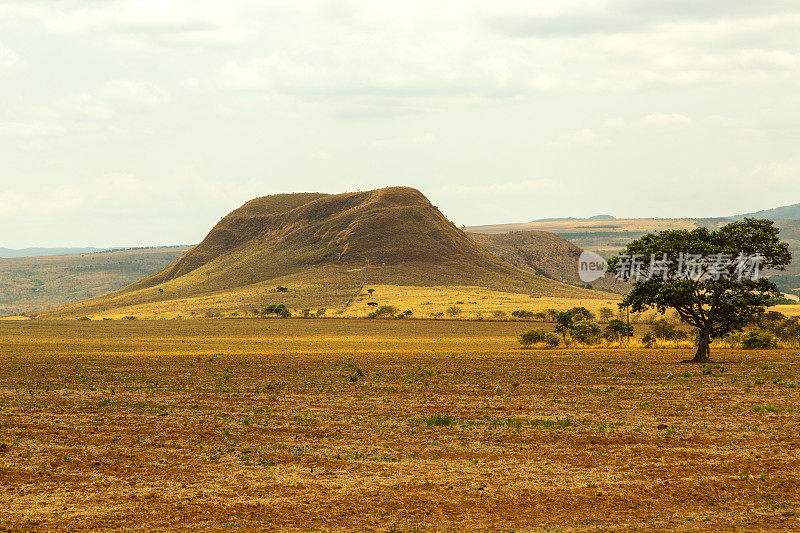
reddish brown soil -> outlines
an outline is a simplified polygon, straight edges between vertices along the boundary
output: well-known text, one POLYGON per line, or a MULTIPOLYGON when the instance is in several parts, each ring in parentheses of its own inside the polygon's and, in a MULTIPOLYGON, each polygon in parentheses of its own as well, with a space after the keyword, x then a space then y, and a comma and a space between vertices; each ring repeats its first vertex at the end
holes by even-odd
POLYGON ((487 531, 706 530, 800 530, 800 389, 800 354, 795 351, 714 353, 720 364, 702 367, 677 363, 689 353, 676 350, 518 350, 515 338, 520 324, 478 322, 312 320, 196 320, 190 321, 0 322, 0 531, 176 530, 368 531, 475 530, 487 531))

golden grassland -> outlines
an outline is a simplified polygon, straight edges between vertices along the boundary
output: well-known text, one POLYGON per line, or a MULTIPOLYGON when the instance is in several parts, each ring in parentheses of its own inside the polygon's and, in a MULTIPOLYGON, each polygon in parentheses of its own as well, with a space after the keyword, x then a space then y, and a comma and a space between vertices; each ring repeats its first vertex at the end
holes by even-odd
POLYGON ((515 337, 524 325, 512 322, 415 320, 216 320, 0 322, 0 529, 6 531, 193 530, 228 531, 416 531, 424 530, 551 531, 635 530, 640 531, 798 530, 800 499, 800 352, 792 350, 762 352, 714 351, 718 363, 701 367, 678 363, 690 350, 594 349, 519 350, 515 337))
POLYGON ((162 287, 141 289, 131 293, 116 293, 92 300, 38 313, 41 318, 119 318, 125 316, 136 316, 140 318, 169 318, 214 315, 222 316, 245 315, 271 304, 283 304, 294 310, 326 308, 328 316, 366 316, 371 310, 366 304, 371 301, 398 307, 401 311, 410 310, 419 318, 430 318, 430 313, 442 313, 452 306, 462 308, 459 318, 476 318, 478 313, 487 316, 498 310, 509 313, 515 309, 544 310, 550 307, 568 305, 584 305, 592 310, 617 304, 621 296, 614 293, 587 290, 541 278, 543 287, 531 282, 528 293, 503 291, 481 286, 460 285, 432 286, 370 284, 370 276, 363 273, 364 269, 354 269, 350 272, 326 267, 321 274, 306 273, 198 295, 181 296, 178 288, 173 289, 173 285, 192 284, 191 273, 166 283, 162 287), (557 296, 532 296, 544 287, 548 290, 543 293, 557 296), (288 292, 277 292, 277 286, 287 286, 288 292), (138 293, 153 293, 139 298, 138 293), (368 289, 376 290, 371 297, 368 289), (324 275, 335 270, 335 275, 324 275))

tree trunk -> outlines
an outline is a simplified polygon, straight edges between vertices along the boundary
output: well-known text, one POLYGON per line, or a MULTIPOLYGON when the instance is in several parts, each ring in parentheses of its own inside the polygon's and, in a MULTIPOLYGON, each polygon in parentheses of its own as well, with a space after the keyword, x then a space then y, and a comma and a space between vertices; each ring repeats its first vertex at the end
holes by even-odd
POLYGON ((694 363, 706 363, 710 361, 710 337, 708 332, 701 330, 699 340, 697 351, 693 359, 684 360, 683 362, 694 363))

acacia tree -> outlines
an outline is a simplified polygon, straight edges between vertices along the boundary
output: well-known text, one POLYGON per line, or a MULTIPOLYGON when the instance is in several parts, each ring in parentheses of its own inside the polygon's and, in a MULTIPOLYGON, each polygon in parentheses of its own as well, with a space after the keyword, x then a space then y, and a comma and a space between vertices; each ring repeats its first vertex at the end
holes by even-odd
POLYGON ((710 358, 710 342, 734 331, 742 331, 743 327, 760 318, 772 297, 780 294, 775 284, 759 274, 765 270, 784 270, 791 259, 787 244, 778 239, 779 230, 772 221, 746 218, 742 221, 733 222, 713 231, 703 228, 692 230, 669 230, 646 235, 629 243, 623 254, 609 260, 609 271, 617 273, 618 277, 627 271, 634 283, 633 288, 620 304, 620 308, 630 305, 632 312, 641 312, 654 308, 662 314, 669 308, 675 308, 682 322, 697 328, 699 341, 695 357, 685 362, 708 362, 710 358))

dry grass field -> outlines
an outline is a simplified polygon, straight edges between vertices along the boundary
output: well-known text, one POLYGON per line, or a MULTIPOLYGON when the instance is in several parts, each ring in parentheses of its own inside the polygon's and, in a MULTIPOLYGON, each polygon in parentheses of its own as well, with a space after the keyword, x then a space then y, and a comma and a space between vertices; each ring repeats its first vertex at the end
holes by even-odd
POLYGON ((714 351, 718 363, 704 367, 679 364, 687 350, 519 350, 515 336, 525 326, 511 322, 385 320, 235 320, 0 322, 0 531, 255 531, 604 531, 800 530, 800 353, 793 350, 762 352, 714 351))

